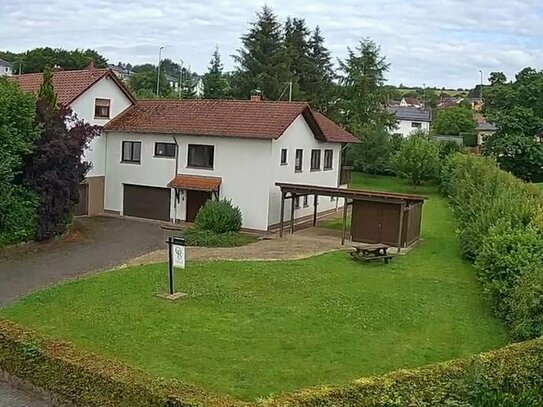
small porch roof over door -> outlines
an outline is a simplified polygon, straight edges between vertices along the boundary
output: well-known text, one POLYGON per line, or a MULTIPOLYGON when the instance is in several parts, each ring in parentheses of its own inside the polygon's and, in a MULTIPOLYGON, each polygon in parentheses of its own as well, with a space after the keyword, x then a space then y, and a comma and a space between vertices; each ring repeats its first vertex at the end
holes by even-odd
POLYGON ((206 176, 195 175, 187 174, 179 174, 168 183, 168 187, 173 188, 185 190, 189 190, 204 191, 214 192, 218 191, 222 182, 222 178, 218 177, 206 176))

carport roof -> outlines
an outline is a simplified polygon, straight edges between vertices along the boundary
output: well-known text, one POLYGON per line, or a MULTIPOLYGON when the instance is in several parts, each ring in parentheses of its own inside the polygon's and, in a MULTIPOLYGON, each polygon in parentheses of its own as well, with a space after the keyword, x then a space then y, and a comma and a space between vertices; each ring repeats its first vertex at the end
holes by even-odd
POLYGON ((221 184, 222 178, 218 177, 204 176, 193 175, 183 174, 179 174, 171 180, 168 185, 170 188, 174 188, 186 190, 213 191, 217 191, 221 184))
POLYGON ((281 188, 281 192, 302 195, 319 195, 353 199, 354 200, 367 200, 396 203, 403 203, 401 202, 412 203, 423 202, 428 198, 422 195, 406 194, 367 190, 330 187, 319 186, 315 185, 282 183, 278 182, 275 185, 281 188))

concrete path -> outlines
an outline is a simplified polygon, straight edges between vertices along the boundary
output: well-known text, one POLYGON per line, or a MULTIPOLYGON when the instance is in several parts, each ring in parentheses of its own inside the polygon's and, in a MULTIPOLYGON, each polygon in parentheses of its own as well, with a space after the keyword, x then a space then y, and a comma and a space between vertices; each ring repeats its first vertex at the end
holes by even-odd
MULTIPOLYGON (((293 260, 306 258, 336 250, 347 249, 351 247, 348 241, 345 246, 341 246, 341 232, 327 229, 315 228, 308 228, 297 231, 293 234, 286 234, 281 240, 276 234, 267 239, 246 246, 231 248, 213 248, 187 247, 187 260, 232 260, 253 261, 266 260, 270 261, 279 260, 293 260)), ((157 263, 167 261, 167 251, 162 249, 139 257, 127 262, 128 266, 157 263)))

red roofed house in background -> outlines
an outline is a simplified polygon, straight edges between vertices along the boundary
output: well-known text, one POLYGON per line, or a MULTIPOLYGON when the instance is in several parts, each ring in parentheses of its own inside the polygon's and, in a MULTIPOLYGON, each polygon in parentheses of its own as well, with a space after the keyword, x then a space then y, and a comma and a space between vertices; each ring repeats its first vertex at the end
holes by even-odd
MULTIPOLYGON (((359 142, 356 138, 324 116, 311 110, 305 102, 285 102, 217 100, 144 100, 138 102, 111 121, 104 128, 107 138, 105 211, 117 214, 168 221, 193 221, 200 207, 209 199, 228 198, 242 211, 244 228, 261 231, 269 230, 279 224, 281 197, 276 182, 292 183, 336 187, 341 186, 342 150, 347 143, 359 142)), ((312 218, 313 197, 306 196, 292 201, 295 219, 312 218)), ((343 205, 342 199, 338 201, 329 197, 321 197, 317 208, 320 214, 335 210, 343 205)))
MULTIPOLYGON (((58 103, 64 105, 69 106, 76 115, 87 122, 96 125, 103 126, 116 116, 135 103, 135 99, 115 75, 108 69, 97 69, 91 64, 86 70, 58 71, 53 72, 53 84, 58 103)), ((85 160, 93 164, 85 180, 80 187, 80 203, 76 211, 77 215, 87 214, 92 215, 104 212, 104 196, 106 169, 105 164, 105 151, 106 145, 105 134, 93 140, 85 153, 85 160)), ((22 90, 34 93, 38 92, 43 80, 43 75, 38 73, 9 76, 9 80, 17 82, 22 90)))

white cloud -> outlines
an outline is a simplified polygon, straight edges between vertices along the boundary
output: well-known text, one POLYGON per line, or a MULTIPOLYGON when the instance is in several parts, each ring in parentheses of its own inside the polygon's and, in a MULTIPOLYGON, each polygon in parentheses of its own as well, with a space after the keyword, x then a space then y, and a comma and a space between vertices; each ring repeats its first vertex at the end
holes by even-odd
MULTIPOLYGON (((320 26, 335 57, 344 57, 348 46, 355 47, 360 38, 369 36, 379 44, 391 65, 389 77, 391 83, 461 87, 471 86, 478 81, 479 71, 503 71, 510 76, 527 65, 539 68, 543 65, 543 52, 539 46, 543 41, 543 7, 539 0, 442 0, 438 1, 408 0, 337 0, 333 2, 322 0, 307 2, 280 0, 268 0, 281 19, 289 15, 305 18, 310 27, 320 26)), ((226 67, 233 68, 231 56, 240 45, 240 38, 264 2, 260 0, 213 0, 206 2, 194 0, 132 0, 120 2, 112 0, 50 0, 45 4, 40 0, 1 0, 0 5, 0 48, 18 52, 39 46, 97 49, 113 62, 122 61, 134 63, 155 62, 159 46, 165 45, 164 56, 190 64, 194 70, 201 72, 205 70, 215 45, 219 45, 226 67)))

